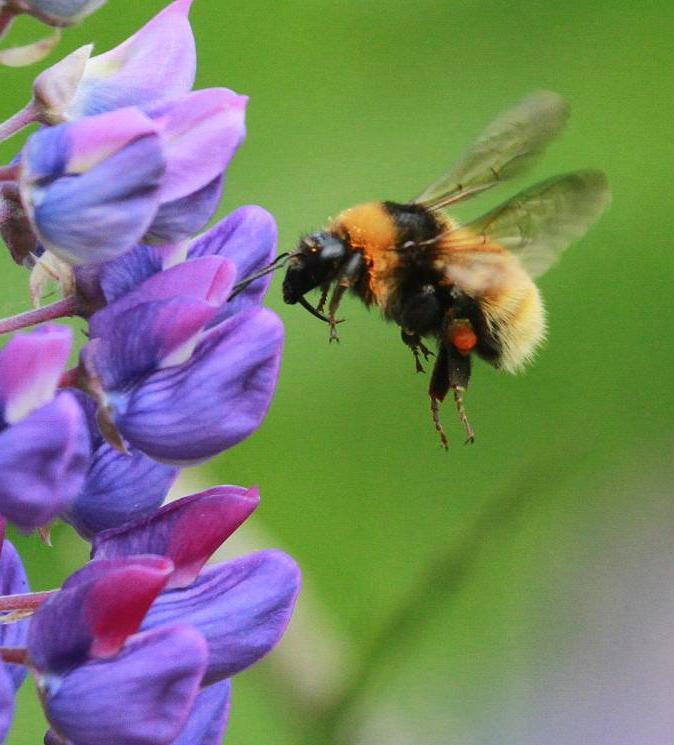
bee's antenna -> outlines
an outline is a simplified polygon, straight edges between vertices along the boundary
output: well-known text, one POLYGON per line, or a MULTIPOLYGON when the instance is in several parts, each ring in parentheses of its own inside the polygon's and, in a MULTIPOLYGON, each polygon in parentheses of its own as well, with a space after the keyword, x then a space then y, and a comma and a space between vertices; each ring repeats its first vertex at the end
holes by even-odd
POLYGON ((466 434, 466 439, 465 444, 474 443, 475 439, 474 431, 468 420, 463 403, 461 392, 463 389, 459 387, 453 387, 453 394, 460 420, 464 427, 466 434))
POLYGON ((292 256, 297 255, 286 252, 276 257, 272 262, 262 269, 239 282, 235 284, 227 300, 228 303, 248 287, 254 281, 278 269, 283 267, 292 256))

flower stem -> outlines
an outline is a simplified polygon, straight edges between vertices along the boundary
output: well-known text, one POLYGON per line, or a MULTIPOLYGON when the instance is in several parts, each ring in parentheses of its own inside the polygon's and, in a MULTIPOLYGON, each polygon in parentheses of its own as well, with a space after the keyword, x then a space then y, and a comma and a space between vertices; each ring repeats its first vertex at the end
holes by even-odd
POLYGON ((15 16, 13 12, 7 9, 5 9, 0 11, 0 39, 3 37, 9 28, 10 25, 15 16))
POLYGON ((34 611, 49 597, 54 594, 58 590, 49 590, 51 591, 0 596, 0 612, 22 611, 29 610, 34 611))
POLYGON ((64 388, 71 387, 75 388, 79 387, 82 374, 82 372, 79 366, 67 370, 63 373, 59 381, 58 386, 60 388, 64 388))
POLYGON ((0 647, 0 657, 4 662, 27 665, 27 648, 0 647))
POLYGON ((51 320, 77 315, 79 312, 79 305, 75 296, 69 296, 50 304, 42 307, 0 320, 0 334, 4 334, 51 320))
MULTIPOLYGON (((28 125, 38 121, 39 113, 33 101, 32 101, 0 125, 0 142, 7 139, 28 125)), ((2 27, 2 13, 0 13, 0 34, 2 27)))
POLYGON ((0 166, 0 181, 6 182, 9 181, 14 181, 17 179, 19 172, 19 164, 14 164, 12 165, 4 166, 0 166))
POLYGON ((366 693, 375 675, 394 657, 400 657, 417 638, 439 607, 444 607, 455 599, 472 576, 485 548, 495 536, 514 527, 517 521, 553 476, 560 484, 563 477, 559 468, 577 453, 573 445, 564 453, 552 453, 536 462, 527 464, 517 480, 486 506, 457 545, 448 547, 430 563, 370 641, 347 687, 321 711, 309 727, 305 744, 320 742, 324 745, 345 745, 344 723, 366 693), (438 603, 438 598, 443 598, 443 604, 438 603))

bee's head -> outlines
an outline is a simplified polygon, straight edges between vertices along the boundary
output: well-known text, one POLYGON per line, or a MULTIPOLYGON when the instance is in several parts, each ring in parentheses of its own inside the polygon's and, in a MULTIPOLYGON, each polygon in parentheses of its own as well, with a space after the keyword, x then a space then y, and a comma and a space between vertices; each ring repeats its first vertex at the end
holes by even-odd
POLYGON ((339 238, 328 232, 318 232, 306 236, 301 239, 297 249, 291 254, 283 284, 283 296, 286 303, 292 304, 297 303, 305 293, 330 281, 336 276, 346 257, 347 253, 345 245, 339 238))

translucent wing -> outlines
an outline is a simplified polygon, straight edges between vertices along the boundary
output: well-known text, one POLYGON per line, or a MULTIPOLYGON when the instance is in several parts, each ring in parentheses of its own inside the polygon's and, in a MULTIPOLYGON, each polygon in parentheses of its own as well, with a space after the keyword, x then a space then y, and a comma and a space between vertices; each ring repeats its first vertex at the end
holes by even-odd
POLYGON ((475 242, 476 247, 482 242, 496 243, 506 248, 518 257, 526 270, 533 277, 540 276, 553 264, 568 245, 581 237, 599 217, 610 201, 610 191, 606 177, 602 172, 589 170, 575 172, 551 178, 521 192, 511 199, 482 216, 464 225, 456 231, 457 240, 475 242))
POLYGON ((492 187, 501 181, 512 178, 527 169, 564 127, 568 117, 568 105, 562 97, 551 91, 540 91, 532 94, 510 109, 502 113, 465 152, 451 170, 422 193, 415 201, 433 209, 441 209, 492 187))

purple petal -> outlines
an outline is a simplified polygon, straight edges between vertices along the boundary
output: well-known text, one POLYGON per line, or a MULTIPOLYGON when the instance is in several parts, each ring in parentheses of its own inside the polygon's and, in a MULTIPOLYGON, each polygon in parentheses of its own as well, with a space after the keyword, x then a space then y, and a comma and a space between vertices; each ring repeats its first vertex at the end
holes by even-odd
POLYGON ((283 332, 281 322, 271 311, 256 309, 235 316, 209 331, 184 364, 148 375, 129 395, 124 413, 120 411, 115 420, 120 431, 129 442, 156 459, 177 464, 196 463, 233 446, 253 433, 260 424, 270 404, 277 380, 283 332))
POLYGON ((281 637, 291 617, 300 584, 300 570, 290 557, 279 551, 261 551, 239 559, 206 568, 189 588, 163 592, 153 604, 142 625, 143 630, 164 626, 179 621, 195 626, 208 642, 208 666, 203 683, 207 684, 227 678, 251 665, 269 652, 281 637))
POLYGON ((88 44, 79 48, 39 74, 35 79, 33 85, 33 100, 38 107, 44 119, 54 123, 62 120, 61 112, 63 108, 67 106, 75 94, 85 71, 86 65, 93 49, 93 44, 88 44))
POLYGON ((72 101, 65 111, 70 119, 133 105, 141 107, 177 97, 189 91, 193 86, 196 67, 196 56, 193 34, 187 18, 192 0, 177 0, 168 6, 125 42, 106 53, 94 57, 87 63, 82 81, 72 101))
POLYGON ((54 179, 66 175, 74 175, 86 172, 138 139, 153 135, 159 137, 157 126, 141 112, 131 108, 83 119, 79 121, 41 129, 29 138, 21 154, 21 178, 24 189, 41 185, 45 180, 54 179))
MULTIPOLYGON (((73 156, 70 151, 71 144, 64 141, 66 134, 59 126, 43 130, 29 140, 21 186, 24 204, 31 213, 34 225, 43 244, 64 260, 73 264, 108 261, 132 248, 147 230, 159 206, 158 193, 165 165, 159 137, 153 133, 141 135, 103 160, 98 160, 110 144, 107 138, 97 145, 94 133, 87 131, 82 137, 73 156), (79 169, 94 163, 89 171, 65 176, 66 157, 79 169), (54 133, 51 138, 38 138, 43 132, 54 133)), ((125 128, 119 136, 123 139, 131 135, 125 128)), ((121 112, 96 117, 101 120, 121 112)))
POLYGON ((10 729, 13 718, 15 706, 15 686, 12 676, 9 671, 9 666, 0 660, 0 742, 4 742, 7 735, 10 729))
POLYGON ((29 334, 16 334, 0 352, 0 405, 2 409, 4 421, 9 424, 17 422, 53 398, 59 381, 69 356, 72 343, 72 331, 67 327, 50 324, 37 329, 29 334))
POLYGON ((90 539, 101 531, 117 528, 130 522, 154 514, 162 503, 179 472, 178 468, 156 462, 139 451, 126 455, 103 442, 94 454, 82 489, 63 518, 75 527, 85 539, 90 539))
MULTIPOLYGON (((141 376, 163 365, 170 356, 190 343, 215 313, 215 309, 206 302, 188 297, 173 298, 140 304, 112 316, 112 322, 105 329, 92 318, 92 327, 102 334, 99 338, 95 338, 81 349, 81 357, 87 371, 101 382, 108 393, 123 390, 141 376)), ((125 406, 125 394, 121 398, 111 399, 110 404, 115 410, 122 411, 125 406)))
POLYGON ((40 20, 51 25, 60 26, 73 25, 86 16, 92 13, 104 4, 107 0, 22 0, 22 9, 27 13, 36 17, 40 20))
POLYGON ((120 298, 146 280, 163 269, 162 254, 161 249, 144 245, 140 245, 115 260, 104 264, 100 268, 100 283, 106 302, 111 303, 120 298))
POLYGON ((203 566, 217 548, 239 527, 256 508, 259 502, 259 494, 256 488, 248 490, 233 486, 221 486, 183 498, 167 505, 154 515, 117 530, 107 531, 97 536, 94 542, 92 557, 108 559, 146 553, 164 556, 171 560, 175 568, 172 576, 167 584, 167 588, 182 587, 194 581, 203 566))
MULTIPOLYGON (((0 595, 24 594, 31 591, 21 559, 11 542, 5 539, 0 550, 0 595)), ((0 625, 0 645, 7 647, 25 647, 27 639, 29 619, 17 622, 0 625)), ((26 676, 27 671, 25 666, 16 664, 6 664, 5 669, 12 678, 14 689, 18 690, 26 676)))
POLYGON ((44 738, 43 745, 72 745, 72 742, 64 741, 62 737, 50 729, 45 734, 44 738))
POLYGON ((28 650, 33 667, 45 675, 62 673, 84 663, 90 656, 109 657, 115 655, 129 635, 136 632, 151 603, 164 586, 172 570, 171 562, 160 557, 148 556, 136 556, 123 560, 103 560, 91 562, 69 578, 61 591, 47 599, 32 617, 28 635, 28 650))
MULTIPOLYGON (((188 250, 188 257, 193 258, 209 255, 219 255, 233 261, 236 266, 236 281, 240 281, 271 263, 276 251, 277 235, 276 224, 272 215, 261 207, 253 206, 246 206, 238 209, 217 224, 207 232, 193 241, 188 250)), ((210 325, 214 325, 252 305, 259 305, 266 292, 272 276, 268 275, 257 280, 230 302, 222 305, 220 311, 210 325)))
POLYGON ((181 732, 179 736, 171 745, 220 745, 224 736, 229 716, 231 700, 231 680, 223 680, 201 690, 195 701, 186 726, 181 732))
POLYGON ((161 244, 181 241, 190 238, 206 225, 217 209, 221 198, 224 184, 223 178, 220 173, 215 179, 197 191, 174 201, 162 203, 144 239, 150 243, 161 244))
POLYGON ((183 262, 155 274, 116 301, 91 316, 89 333, 91 337, 103 336, 114 324, 114 319, 128 309, 145 303, 183 297, 195 298, 213 306, 218 306, 224 302, 230 293, 233 284, 235 271, 233 264, 224 258, 212 256, 198 260, 183 262))
POLYGON ((196 192, 222 175, 245 135, 245 111, 248 98, 223 88, 214 88, 192 92, 178 99, 155 107, 149 113, 161 131, 167 163, 166 173, 162 183, 161 203, 171 202, 196 192))
POLYGON ((197 696, 206 660, 206 648, 202 637, 193 629, 182 625, 136 636, 114 659, 87 663, 57 680, 45 681, 47 717, 54 728, 79 745, 110 743, 129 745, 169 745, 184 726, 197 696))
POLYGON ((99 531, 114 528, 153 513, 162 503, 179 470, 156 462, 138 451, 127 455, 116 450, 106 443, 101 434, 96 419, 97 404, 90 397, 79 391, 73 391, 86 417, 91 440, 93 453, 82 489, 67 512, 60 516, 75 526, 82 536, 88 539, 99 531))
POLYGON ((52 401, 0 434, 0 472, 4 473, 0 486, 0 513, 21 528, 28 530, 43 526, 66 508, 79 492, 84 481, 90 453, 88 429, 83 414, 74 397, 69 392, 62 392, 52 401))
MULTIPOLYGON (((157 135, 157 129, 149 118, 134 108, 127 108, 96 116, 88 117, 71 124, 59 125, 66 130, 68 146, 66 169, 69 174, 78 174, 85 173, 140 138, 157 135)), ((43 131, 34 136, 38 146, 47 147, 50 138, 43 131)))

